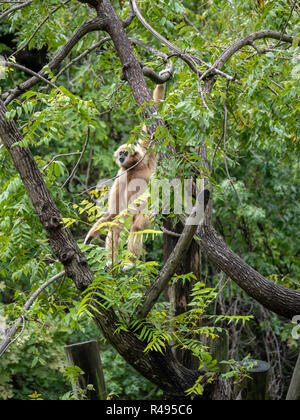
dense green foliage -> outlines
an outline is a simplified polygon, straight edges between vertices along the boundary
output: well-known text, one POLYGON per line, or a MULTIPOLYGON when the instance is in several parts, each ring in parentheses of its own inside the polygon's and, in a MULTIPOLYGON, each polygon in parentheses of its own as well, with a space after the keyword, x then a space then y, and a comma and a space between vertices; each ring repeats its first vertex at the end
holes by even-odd
MULTIPOLYGON (((167 161, 160 162, 159 171, 170 179, 183 174, 185 178, 200 173, 198 147, 201 142, 206 142, 213 186, 213 214, 215 226, 235 252, 267 278, 291 288, 299 288, 300 265, 299 208, 299 63, 298 39, 291 45, 284 44, 272 50, 277 40, 258 41, 257 46, 271 50, 261 55, 249 45, 234 55, 224 68, 227 74, 236 75, 241 84, 218 78, 205 108, 200 94, 196 75, 180 58, 174 57, 174 77, 168 84, 166 98, 160 108, 160 114, 167 123, 169 131, 160 135, 176 146, 177 154, 167 161), (224 100, 229 108, 225 154, 222 136, 224 126, 224 100)), ((108 41, 77 62, 71 61, 107 35, 95 31, 84 37, 60 67, 73 64, 61 74, 48 72, 57 90, 38 84, 9 105, 7 118, 14 118, 24 136, 23 145, 30 148, 66 222, 80 243, 96 215, 95 196, 86 189, 94 190, 98 180, 113 177, 117 171, 111 152, 124 142, 136 140, 142 121, 127 84, 122 80, 122 69, 112 43, 108 41), (64 188, 60 188, 72 171, 79 155, 62 155, 82 151, 88 137, 89 141, 73 180, 64 188)), ((71 388, 62 374, 65 364, 63 344, 98 337, 101 341, 108 391, 123 398, 144 398, 154 388, 116 356, 90 321, 86 304, 89 291, 82 298, 69 280, 65 279, 46 290, 34 304, 26 318, 26 331, 0 360, 0 399, 25 399, 36 390, 45 399, 58 399, 71 388)), ((232 341, 232 358, 241 359, 251 352, 257 358, 268 359, 274 366, 271 395, 280 399, 288 386, 280 375, 282 371, 290 376, 297 343, 290 338, 290 324, 266 312, 226 279, 221 300, 217 295, 222 279, 208 261, 203 264, 202 283, 196 285, 193 298, 199 309, 179 319, 172 319, 168 312, 168 304, 160 301, 150 315, 155 331, 143 331, 151 351, 161 351, 165 342, 174 340, 173 330, 177 329, 178 338, 198 356, 201 364, 212 366, 207 350, 188 337, 187 330, 201 313, 231 315, 255 316, 254 321, 231 323, 228 328, 232 341)), ((299 37, 299 7, 291 13, 291 2, 286 0, 242 1, 146 0, 140 4, 142 13, 155 29, 181 48, 187 50, 212 65, 223 50, 236 40, 252 32, 264 29, 283 31, 299 37)), ((18 318, 25 300, 46 280, 63 269, 54 259, 41 226, 6 150, 0 145, 0 314, 10 321, 18 318)), ((5 18, 0 27, 0 54, 6 54, 5 35, 13 34, 16 48, 22 48, 29 40, 28 51, 47 47, 47 61, 54 57, 74 31, 94 14, 89 8, 72 0, 49 16, 62 1, 52 0, 45 5, 43 1, 37 1, 5 18), (49 15, 32 40, 33 30, 49 15)), ((88 256, 106 298, 106 305, 113 305, 120 318, 120 328, 127 328, 130 314, 163 261, 160 216, 147 239, 145 261, 139 263, 136 275, 105 271, 104 251, 96 245, 82 248, 91 250, 88 256)), ((127 30, 128 36, 139 39, 166 53, 166 49, 135 18, 127 30)), ((2 93, 29 77, 17 70, 7 69, 6 78, 0 80, 2 93)), ((163 69, 163 61, 139 46, 134 46, 141 62, 156 70, 163 69)), ((112 1, 120 17, 127 16, 129 2, 112 1)), ((194 332, 214 336, 216 329, 194 327, 194 332)), ((121 249, 129 237, 126 233, 122 236, 121 249)), ((1 5, 0 14, 9 6, 1 5)))

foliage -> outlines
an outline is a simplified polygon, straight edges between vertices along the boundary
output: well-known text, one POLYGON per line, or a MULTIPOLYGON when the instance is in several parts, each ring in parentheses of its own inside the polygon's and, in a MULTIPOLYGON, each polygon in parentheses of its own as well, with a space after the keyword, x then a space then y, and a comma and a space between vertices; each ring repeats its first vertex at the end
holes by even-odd
MULTIPOLYGON (((197 176, 204 171, 199 163, 198 146, 204 140, 207 146, 214 200, 214 223, 231 248, 249 264, 271 280, 291 288, 299 288, 300 271, 298 222, 299 218, 299 118, 299 85, 299 42, 271 49, 273 40, 256 42, 257 47, 271 50, 261 55, 249 45, 233 56, 223 70, 237 77, 241 84, 218 78, 205 108, 196 75, 179 57, 173 57, 175 68, 173 80, 168 83, 167 95, 159 113, 168 125, 168 132, 158 132, 159 137, 176 146, 176 153, 159 164, 158 173, 168 178, 197 176), (225 148, 223 142, 225 99, 228 107, 228 122, 225 148)), ((67 383, 63 375, 63 345, 78 333, 79 338, 89 334, 92 327, 86 327, 87 317, 96 307, 92 299, 100 297, 103 305, 114 308, 119 316, 119 329, 133 329, 146 344, 146 351, 163 351, 166 342, 189 349, 214 376, 215 365, 208 349, 199 342, 199 335, 215 338, 222 328, 241 333, 242 341, 248 343, 254 331, 265 349, 264 338, 272 333, 289 360, 297 344, 290 337, 290 328, 275 316, 268 316, 243 295, 242 304, 239 288, 229 285, 222 290, 223 307, 230 314, 214 313, 215 302, 220 302, 219 278, 211 266, 203 264, 202 280, 194 285, 190 311, 174 318, 168 304, 161 299, 149 315, 154 329, 132 322, 131 316, 163 261, 161 232, 162 218, 158 217, 147 242, 145 261, 138 262, 136 271, 124 274, 119 260, 110 272, 105 270, 105 252, 97 245, 82 246, 96 275, 94 282, 81 298, 68 280, 44 292, 29 311, 25 334, 0 360, 0 394, 2 399, 38 399, 73 398, 66 390, 67 383), (47 331, 37 328, 33 320, 49 324, 47 331), (209 325, 199 327, 199 318, 205 319, 209 325), (230 312, 234 298, 238 312, 230 312)), ((83 37, 62 65, 73 64, 64 72, 45 70, 57 89, 36 86, 9 104, 7 118, 16 121, 24 137, 21 146, 29 146, 68 227, 80 242, 98 213, 95 203, 99 193, 95 192, 98 179, 112 178, 117 171, 111 155, 118 145, 128 141, 135 142, 143 121, 135 105, 128 86, 122 79, 122 70, 112 43, 108 42, 77 62, 71 62, 103 37, 101 33, 94 32, 83 37), (70 174, 79 156, 69 154, 83 150, 89 127, 91 131, 89 143, 71 182, 62 191, 61 187, 70 174)), ((238 38, 262 29, 285 31, 299 37, 298 8, 293 14, 286 0, 244 1, 147 0, 139 4, 143 14, 155 29, 183 50, 187 50, 212 65, 223 50, 238 38)), ((17 318, 27 297, 48 278, 61 271, 61 265, 55 261, 42 228, 6 150, 0 146, 0 309, 10 321, 17 318)), ((75 30, 91 16, 91 10, 74 0, 64 5, 59 0, 50 0, 46 8, 42 1, 21 9, 1 22, 1 36, 13 34, 17 50, 29 42, 27 51, 47 49, 48 59, 53 58, 75 30), (32 33, 45 18, 44 23, 31 40, 32 33)), ((136 399, 149 393, 151 386, 132 371, 129 376, 124 362, 106 349, 103 356, 110 394, 136 399)), ((128 35, 149 43, 165 53, 169 52, 134 19, 127 31, 128 35)), ((162 60, 136 45, 135 51, 141 62, 156 70, 164 68, 162 60)), ((7 77, 0 80, 2 93, 28 78, 16 69, 7 72, 7 77)), ((121 261, 129 257, 123 249, 129 233, 125 229, 120 242, 121 261)), ((128 13, 128 1, 120 9, 118 1, 113 1, 118 14, 123 17, 128 13)), ((202 392, 201 378, 189 392, 202 392)), ((248 346, 241 344, 239 357, 243 358, 248 346)), ((188 273, 183 279, 187 282, 196 280, 188 273)), ((7 48, 0 38, 0 54, 7 48)), ((0 7, 1 12, 12 6, 3 3, 0 7)), ((276 389, 275 397, 282 395, 282 389, 276 389)), ((283 369, 291 369, 287 362, 283 369)), ((176 275, 171 281, 180 281, 176 275)))

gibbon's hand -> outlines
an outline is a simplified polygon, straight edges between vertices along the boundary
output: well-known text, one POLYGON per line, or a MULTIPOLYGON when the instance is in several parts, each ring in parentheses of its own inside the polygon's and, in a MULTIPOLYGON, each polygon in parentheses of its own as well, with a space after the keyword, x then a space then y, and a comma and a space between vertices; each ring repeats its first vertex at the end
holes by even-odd
POLYGON ((90 231, 85 238, 84 243, 82 244, 86 245, 91 243, 94 238, 90 235, 90 231))

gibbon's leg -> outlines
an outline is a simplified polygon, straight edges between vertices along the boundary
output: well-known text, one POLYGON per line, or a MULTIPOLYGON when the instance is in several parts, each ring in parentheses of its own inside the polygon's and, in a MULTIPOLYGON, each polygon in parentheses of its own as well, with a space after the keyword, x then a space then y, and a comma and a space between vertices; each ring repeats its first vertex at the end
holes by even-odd
POLYGON ((136 259, 139 258, 143 248, 142 239, 142 235, 133 233, 142 231, 148 228, 151 223, 149 219, 141 214, 138 214, 134 220, 133 219, 133 224, 130 231, 131 235, 128 242, 128 249, 131 253, 136 255, 129 258, 130 262, 123 264, 123 271, 130 270, 134 265, 136 259))
POLYGON ((108 253, 108 260, 106 266, 109 267, 115 264, 118 254, 118 243, 120 235, 121 232, 123 228, 123 224, 118 223, 116 226, 112 226, 106 238, 106 250, 108 253))

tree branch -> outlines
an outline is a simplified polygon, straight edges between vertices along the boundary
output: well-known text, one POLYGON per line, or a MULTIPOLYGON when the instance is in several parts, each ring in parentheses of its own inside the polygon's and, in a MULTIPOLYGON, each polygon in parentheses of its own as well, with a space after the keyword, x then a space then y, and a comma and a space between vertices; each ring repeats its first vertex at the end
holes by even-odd
MULTIPOLYGON (((64 46, 58 53, 51 61, 48 65, 51 71, 55 70, 74 47, 79 41, 82 38, 88 33, 94 31, 103 29, 104 23, 102 19, 98 17, 90 21, 84 23, 81 27, 77 29, 64 46)), ((39 82, 40 78, 36 76, 34 76, 10 91, 3 94, 1 98, 5 101, 5 105, 7 105, 13 100, 27 90, 32 88, 35 84, 39 82)), ((37 74, 43 77, 47 75, 42 71, 37 74)))
POLYGON ((198 74, 199 70, 197 69, 197 65, 205 65, 210 71, 210 73, 219 75, 226 78, 228 80, 234 80, 234 77, 227 74, 214 67, 212 67, 199 58, 181 49, 172 43, 156 31, 146 20, 141 13, 137 5, 136 0, 130 0, 135 14, 144 27, 161 42, 167 46, 170 49, 176 53, 176 55, 186 62, 192 70, 198 74))
POLYGON ((196 217, 197 220, 191 225, 186 224, 182 233, 173 251, 170 255, 167 261, 152 285, 147 292, 142 304, 138 307, 134 315, 138 319, 144 319, 150 311, 156 302, 162 292, 166 287, 177 268, 181 263, 192 242, 194 236, 204 215, 205 210, 209 200, 210 194, 208 190, 204 190, 198 198, 198 202, 193 209, 190 217, 196 217))
POLYGON ((90 129, 88 126, 88 131, 85 143, 81 153, 70 175, 61 187, 62 190, 66 185, 68 185, 73 178, 79 165, 84 154, 87 148, 89 142, 90 136, 90 129))
POLYGON ((0 16, 0 20, 12 13, 20 9, 29 5, 34 1, 36 0, 30 0, 26 2, 24 2, 13 7, 7 10, 3 13, 0 16))
POLYGON ((111 38, 109 37, 105 37, 107 38, 104 38, 98 42, 95 43, 90 47, 82 53, 70 61, 66 66, 62 68, 56 76, 56 78, 59 78, 61 75, 62 74, 74 64, 79 61, 85 57, 91 52, 105 44, 107 42, 111 40, 111 38))
POLYGON ((212 227, 208 226, 202 225, 196 235, 202 239, 196 241, 200 247, 207 255, 211 262, 238 285, 250 296, 263 305, 263 306, 281 316, 291 319, 296 315, 300 313, 300 291, 292 290, 270 281, 255 270, 246 263, 228 247, 224 240, 220 237, 212 227))
POLYGON ((267 39, 265 38, 276 39, 288 43, 292 43, 294 38, 293 36, 287 35, 280 32, 269 30, 262 30, 257 32, 256 32, 238 40, 228 47, 219 57, 215 62, 212 68, 221 69, 230 58, 237 52, 244 47, 248 45, 253 46, 254 41, 261 39, 267 39))
POLYGON ((51 82, 40 74, 35 72, 32 70, 21 65, 20 64, 8 61, 1 60, 0 62, 0 66, 14 67, 15 68, 31 75, 43 82, 47 84, 54 89, 59 89, 56 85, 51 82))

